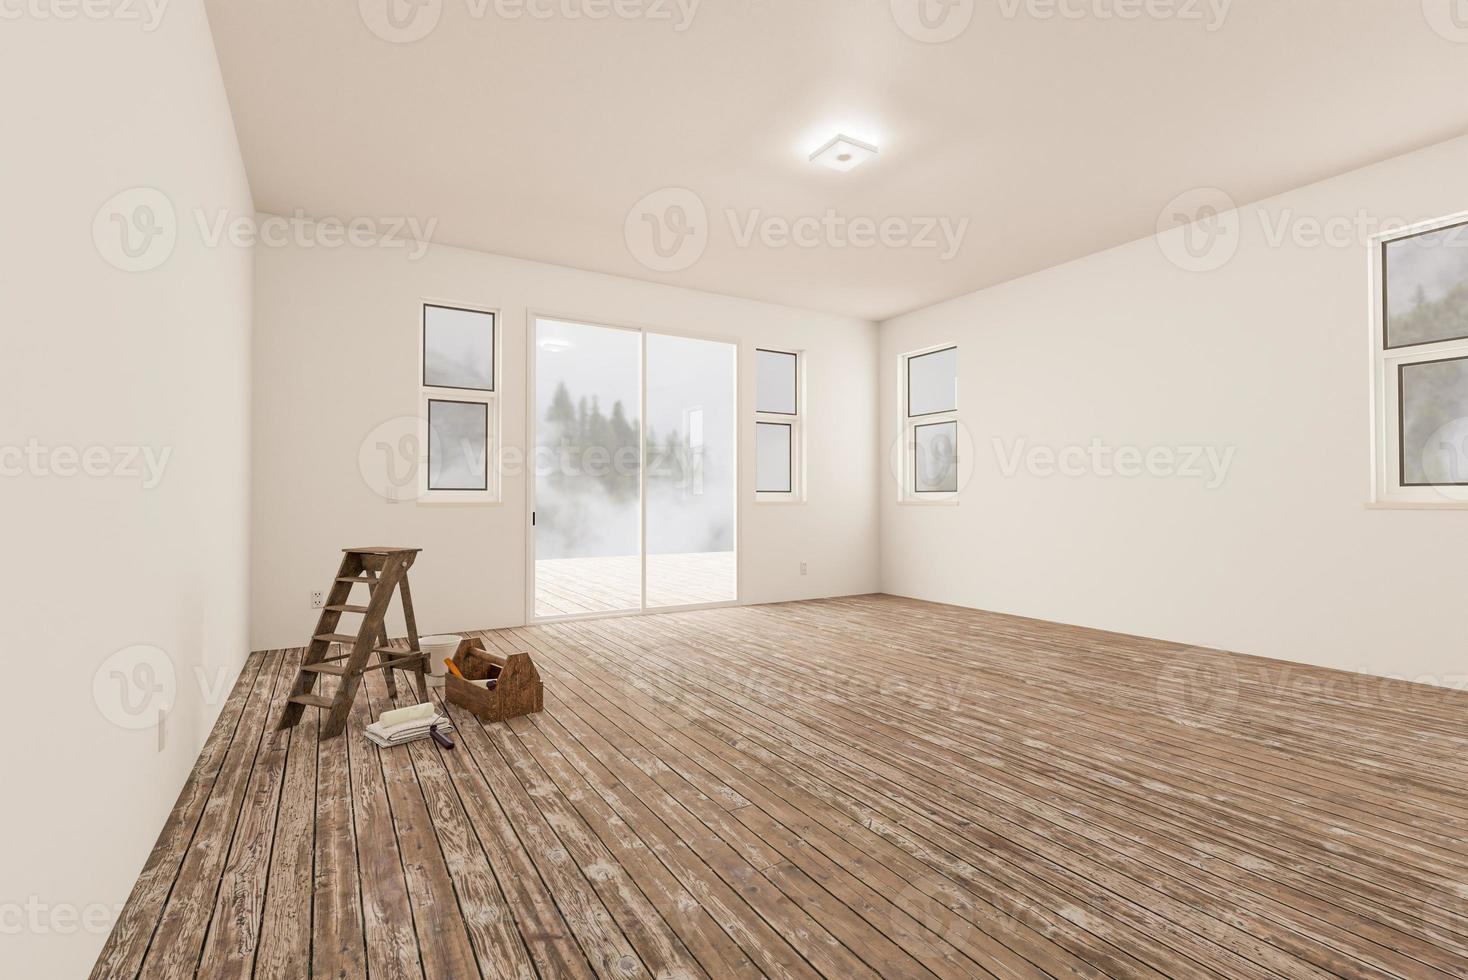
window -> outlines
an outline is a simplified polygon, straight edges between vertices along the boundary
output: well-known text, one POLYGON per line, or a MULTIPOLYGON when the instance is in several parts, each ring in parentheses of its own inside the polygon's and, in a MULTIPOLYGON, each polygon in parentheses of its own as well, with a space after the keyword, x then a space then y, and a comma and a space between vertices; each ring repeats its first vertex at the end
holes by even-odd
POLYGON ((958 459, 957 374, 958 352, 957 347, 949 346, 906 354, 902 357, 903 421, 902 497, 911 501, 942 501, 955 499, 959 489, 958 459))
POLYGON ((800 376, 804 358, 800 353, 767 349, 756 349, 756 425, 756 499, 767 501, 794 501, 802 499, 800 452, 803 424, 800 376))
POLYGON ((419 490, 423 500, 451 502, 489 502, 498 498, 498 485, 491 457, 497 423, 496 360, 496 315, 492 311, 428 303, 422 307, 421 368, 420 372, 422 429, 419 442, 425 449, 419 490))
POLYGON ((1373 305, 1372 317, 1374 450, 1373 500, 1383 504, 1457 506, 1468 504, 1468 215, 1461 215, 1372 239, 1373 305))

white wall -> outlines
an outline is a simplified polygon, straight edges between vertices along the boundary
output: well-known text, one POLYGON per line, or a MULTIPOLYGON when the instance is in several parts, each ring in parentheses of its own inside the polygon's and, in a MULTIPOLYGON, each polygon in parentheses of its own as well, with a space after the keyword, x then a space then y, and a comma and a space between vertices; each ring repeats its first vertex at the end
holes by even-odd
MULTIPOLYGON (((36 20, 33 4, 0 28, 5 153, 0 158, 0 287, 4 317, 0 330, 0 524, 6 557, 0 565, 0 645, 6 665, 4 808, 0 834, 0 976, 45 978, 85 976, 110 929, 113 908, 125 900, 217 713, 198 680, 228 684, 246 655, 250 255, 232 248, 207 248, 194 229, 194 212, 251 214, 249 194, 204 13, 197 3, 175 3, 151 29, 138 20, 36 20), (115 194, 141 185, 164 192, 176 216, 177 242, 170 256, 161 237, 139 259, 167 259, 149 271, 125 272, 106 261, 121 240, 104 212, 100 244, 93 236, 94 217, 115 194), (138 644, 158 648, 146 658, 155 682, 178 681, 163 731, 125 727, 135 717, 148 724, 164 701, 113 654, 138 644), (129 472, 129 446, 171 453, 156 486, 129 472)), ((130 217, 136 196, 105 208, 130 217)))
POLYGON ((502 329, 502 436, 506 447, 523 453, 527 444, 527 311, 740 341, 741 397, 747 410, 752 405, 754 347, 760 343, 808 351, 809 503, 803 506, 754 504, 752 424, 741 431, 739 532, 742 601, 762 602, 874 591, 878 583, 876 469, 875 324, 435 245, 415 260, 407 248, 261 246, 256 253, 256 290, 252 643, 256 649, 304 644, 317 620, 308 596, 328 584, 344 547, 366 543, 424 548, 411 576, 420 633, 520 625, 526 620, 526 478, 507 473, 501 505, 394 504, 374 490, 359 468, 359 447, 380 426, 418 413, 419 306, 425 298, 499 309, 502 329))
POLYGON ((1141 241, 896 319, 882 326, 881 404, 883 445, 897 439, 897 360, 900 353, 947 341, 960 343, 960 410, 975 443, 958 508, 898 505, 895 479, 885 478, 882 493, 883 588, 887 592, 1333 667, 1461 684, 1468 675, 1465 547, 1468 543, 1468 512, 1369 510, 1367 236, 1384 217, 1417 220, 1468 210, 1468 142, 1465 138, 1284 195, 1240 210, 1242 241, 1236 256, 1215 272, 1189 272, 1169 262, 1157 240, 1141 241), (1198 479, 1004 474, 992 443, 1088 447, 1094 437, 1113 447, 1199 445, 1237 452, 1223 484, 1209 491, 1198 479), (1360 213, 1368 229, 1340 245, 1310 244, 1311 219, 1353 222, 1360 213), (1303 237, 1272 245, 1269 234, 1283 220, 1303 237))

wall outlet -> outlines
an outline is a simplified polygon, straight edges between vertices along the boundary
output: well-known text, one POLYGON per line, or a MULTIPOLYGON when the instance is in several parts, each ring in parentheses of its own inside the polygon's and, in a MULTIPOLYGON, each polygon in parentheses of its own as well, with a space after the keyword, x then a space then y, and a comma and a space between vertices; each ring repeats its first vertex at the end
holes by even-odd
POLYGON ((324 607, 325 596, 323 591, 312 591, 310 594, 311 604, 311 608, 316 609, 320 609, 324 607))
POLYGON ((805 576, 807 573, 807 562, 801 562, 799 568, 800 566, 800 575, 805 576))

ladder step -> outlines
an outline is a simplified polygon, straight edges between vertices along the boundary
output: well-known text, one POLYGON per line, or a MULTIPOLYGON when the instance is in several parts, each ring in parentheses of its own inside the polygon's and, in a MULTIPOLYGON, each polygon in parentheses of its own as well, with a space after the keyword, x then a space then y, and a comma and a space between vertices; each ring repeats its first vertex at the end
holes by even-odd
POLYGON ((368 611, 368 606, 347 604, 333 604, 324 606, 327 610, 346 613, 364 614, 368 611))
POLYGON ((338 633, 325 633, 313 636, 313 641, 320 642, 350 644, 355 644, 358 636, 338 633))
POLYGON ((335 701, 331 698, 313 694, 290 695, 288 701, 304 705, 322 708, 331 708, 335 701))
POLYGON ((344 576, 335 578, 337 582, 369 584, 379 581, 378 579, 358 576, 344 576))
POLYGON ((405 553, 418 553, 423 549, 411 548, 385 547, 366 547, 364 548, 353 548, 343 549, 344 553, 353 554, 385 555, 405 553))
POLYGON ((426 657, 422 652, 369 665, 363 669, 364 673, 368 671, 391 668, 395 669, 404 668, 421 664, 426 668, 426 657))
POLYGON ((301 670, 310 672, 331 674, 340 676, 345 674, 347 667, 343 664, 335 662, 317 662, 319 663, 303 664, 301 670))

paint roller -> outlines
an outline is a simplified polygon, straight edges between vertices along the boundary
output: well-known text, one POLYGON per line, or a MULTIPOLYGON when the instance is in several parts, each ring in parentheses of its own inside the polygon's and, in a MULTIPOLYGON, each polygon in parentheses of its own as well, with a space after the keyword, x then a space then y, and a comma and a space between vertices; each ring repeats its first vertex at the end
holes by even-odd
POLYGON ((390 728, 404 723, 424 721, 431 719, 437 714, 436 707, 432 702, 427 702, 412 706, 389 710, 382 713, 378 720, 383 728, 390 728))

